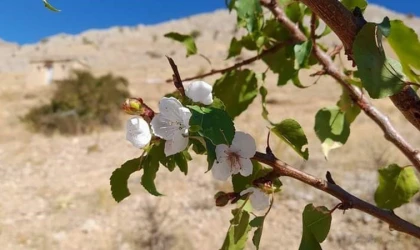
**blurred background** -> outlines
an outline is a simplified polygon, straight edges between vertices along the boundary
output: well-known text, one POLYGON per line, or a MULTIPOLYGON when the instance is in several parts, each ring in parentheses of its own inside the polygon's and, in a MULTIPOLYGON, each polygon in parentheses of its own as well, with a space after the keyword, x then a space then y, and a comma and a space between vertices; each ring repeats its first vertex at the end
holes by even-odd
MULTIPOLYGON (((231 191, 229 183, 214 181, 207 171, 206 158, 195 156, 190 164, 188 177, 178 172, 170 173, 162 168, 157 177, 157 189, 166 196, 152 197, 140 185, 140 173, 132 175, 129 182, 131 196, 118 205, 110 195, 109 178, 113 170, 129 159, 140 156, 141 152, 125 140, 124 122, 130 117, 119 110, 125 97, 141 97, 148 105, 157 110, 158 101, 165 94, 174 90, 173 84, 164 83, 172 74, 165 55, 171 56, 177 64, 182 77, 188 77, 232 65, 235 61, 254 56, 254 52, 244 51, 238 58, 225 61, 232 36, 240 37, 242 33, 236 27, 236 15, 227 11, 224 0, 193 1, 189 0, 136 1, 106 0, 99 1, 77 0, 71 1, 57 0, 49 2, 62 11, 57 14, 44 8, 42 1, 15 0, 4 2, 0 11, 0 188, 0 249, 14 250, 27 249, 119 249, 123 250, 140 249, 219 249, 229 226, 230 208, 215 208, 213 196, 218 190, 231 191), (197 55, 186 58, 183 46, 162 36, 171 31, 194 35, 199 52, 212 63, 197 55)), ((272 147, 279 158, 315 176, 323 177, 328 169, 332 173, 336 182, 355 195, 372 202, 377 183, 377 169, 393 162, 403 165, 409 163, 398 150, 386 142, 380 129, 362 113, 352 125, 352 133, 346 145, 332 152, 327 162, 322 154, 320 144, 313 130, 315 113, 321 108, 335 104, 341 93, 340 87, 328 77, 322 77, 315 86, 300 90, 293 86, 277 87, 275 75, 268 75, 266 85, 269 90, 268 107, 272 121, 294 118, 301 124, 309 139, 310 161, 304 162, 285 144, 273 137, 272 147)), ((337 204, 337 200, 293 180, 283 178, 283 191, 278 194, 263 233, 261 249, 298 249, 301 233, 301 213, 306 204, 324 205, 331 208, 337 204)), ((343 214, 337 211, 334 215, 331 231, 323 246, 327 249, 420 249, 420 241, 388 229, 387 225, 354 209, 343 214)), ((365 13, 367 21, 381 21, 384 16, 401 20, 420 33, 420 5, 411 1, 372 1, 365 13)), ((236 119, 236 128, 254 135, 259 150, 265 149, 266 123, 260 118, 261 106, 258 97, 247 111, 236 119)), ((388 100, 373 101, 390 118, 397 128, 411 143, 420 148, 418 133, 388 100)), ((420 225, 420 199, 417 195, 413 202, 396 210, 400 217, 420 225)), ((303 83, 311 84, 315 81, 307 70, 300 76, 303 83)), ((331 47, 340 42, 333 34, 322 41, 331 47)), ((265 71, 266 67, 259 61, 249 66, 259 72, 265 71)), ((221 75, 215 75, 204 79, 211 84, 221 75)), ((253 249, 251 240, 248 248, 253 249)))

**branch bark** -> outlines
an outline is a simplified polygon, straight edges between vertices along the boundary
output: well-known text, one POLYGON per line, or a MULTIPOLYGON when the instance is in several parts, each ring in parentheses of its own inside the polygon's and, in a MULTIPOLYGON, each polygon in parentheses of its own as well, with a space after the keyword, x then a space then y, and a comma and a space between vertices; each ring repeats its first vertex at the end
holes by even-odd
POLYGON ((345 190, 338 185, 315 177, 292 167, 286 163, 274 158, 273 156, 259 152, 257 152, 253 158, 253 159, 272 167, 274 172, 279 176, 287 176, 300 181, 335 197, 341 201, 346 208, 353 208, 362 211, 375 217, 389 224, 391 228, 401 232, 406 233, 420 239, 420 227, 417 226, 395 215, 392 211, 379 208, 371 204, 356 197, 345 190))
MULTIPOLYGON (((290 41, 285 41, 287 42, 279 43, 274 45, 270 48, 264 50, 259 54, 253 57, 246 59, 231 66, 226 68, 212 70, 206 73, 182 79, 182 81, 188 81, 202 78, 216 74, 222 74, 252 63, 260 59, 264 56, 268 54, 273 53, 279 50, 286 45, 290 44, 292 42, 290 41)), ((173 79, 167 79, 166 82, 169 83, 173 81, 173 79)))
MULTIPOLYGON (((349 10, 347 10, 341 2, 337 0, 299 0, 306 5, 328 25, 337 35, 344 45, 347 55, 352 56, 352 45, 358 32, 363 25, 349 10)), ((402 91, 397 94, 390 97, 391 100, 410 123, 420 131, 420 101, 419 97, 416 93, 410 86, 406 86, 402 91)), ((263 0, 260 2, 276 2, 274 1, 269 1, 263 0)))
MULTIPOLYGON (((330 75, 332 77, 348 91, 352 98, 363 111, 369 117, 381 128, 384 133, 385 138, 396 146, 411 162, 416 169, 420 172, 420 152, 413 147, 395 128, 391 123, 388 117, 386 116, 370 103, 367 97, 363 95, 359 89, 347 82, 347 78, 335 65, 329 56, 316 46, 314 46, 313 51, 314 55, 323 66, 326 74, 330 75)), ((299 43, 306 41, 306 37, 295 24, 286 16, 284 12, 277 4, 277 0, 260 0, 260 3, 265 7, 269 9, 280 23, 284 25, 290 32, 295 41, 299 43)), ((330 0, 323 0, 319 2, 325 3, 326 2, 330 2, 330 0)), ((336 0, 332 0, 334 2, 341 4, 336 0)))

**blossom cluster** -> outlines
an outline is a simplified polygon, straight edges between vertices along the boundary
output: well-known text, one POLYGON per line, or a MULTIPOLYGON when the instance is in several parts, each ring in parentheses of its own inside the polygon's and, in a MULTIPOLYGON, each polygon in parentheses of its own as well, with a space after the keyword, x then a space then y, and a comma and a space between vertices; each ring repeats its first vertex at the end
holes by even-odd
MULTIPOLYGON (((127 121, 126 128, 126 139, 134 146, 138 148, 145 148, 150 142, 153 136, 159 137, 165 141, 164 152, 167 157, 176 154, 185 150, 188 146, 189 141, 188 137, 190 127, 189 122, 192 115, 191 111, 187 108, 183 106, 179 100, 173 97, 163 97, 159 103, 159 113, 154 114, 149 127, 149 123, 140 116, 133 117, 127 121)), ((250 135, 240 131, 236 131, 231 145, 222 144, 216 145, 215 151, 216 157, 211 170, 214 178, 218 180, 225 181, 232 175, 239 174, 243 176, 250 176, 253 172, 253 165, 250 159, 256 154, 256 144, 254 138, 250 135)), ((185 95, 194 102, 209 105, 213 104, 212 86, 203 81, 196 81, 189 84, 185 91, 185 95)), ((261 210, 266 209, 269 204, 269 198, 267 194, 258 188, 251 187, 244 190, 239 194, 242 196, 248 195, 254 209, 261 210)))

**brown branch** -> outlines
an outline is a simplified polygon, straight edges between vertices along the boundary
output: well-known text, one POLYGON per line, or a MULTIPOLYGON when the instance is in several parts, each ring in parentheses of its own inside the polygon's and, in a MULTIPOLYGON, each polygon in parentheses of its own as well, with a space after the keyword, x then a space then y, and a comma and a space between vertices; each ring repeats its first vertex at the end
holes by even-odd
POLYGON ((322 191, 323 191, 335 197, 341 201, 343 208, 353 208, 362 211, 375 217, 389 224, 392 229, 406 233, 420 239, 420 227, 417 226, 395 215, 392 211, 379 208, 367 202, 362 200, 351 194, 336 184, 319 179, 313 176, 292 167, 286 163, 276 159, 264 153, 257 152, 253 158, 253 159, 272 167, 275 173, 279 176, 287 176, 300 181, 322 191))
MULTIPOLYGON (((344 6, 340 1, 334 0, 299 0, 306 5, 315 13, 335 32, 344 45, 346 54, 352 57, 352 50, 353 42, 358 32, 364 24, 364 19, 360 21, 360 17, 354 15, 348 10, 344 6)), ((406 86, 402 91, 390 97, 391 100, 397 108, 398 108, 408 121, 420 131, 420 98, 410 86, 406 86)), ((262 3, 270 2, 270 0, 261 0, 262 3)))
MULTIPOLYGON (((384 133, 384 137, 393 144, 408 158, 418 171, 420 171, 420 152, 414 148, 411 144, 406 141, 391 123, 388 117, 383 114, 375 107, 368 100, 359 89, 347 82, 347 77, 341 72, 337 68, 329 56, 317 47, 313 47, 313 52, 317 59, 323 66, 326 73, 332 77, 348 91, 352 98, 363 111, 369 117, 381 128, 384 133)), ((260 0, 261 4, 271 11, 279 22, 283 24, 290 32, 295 41, 300 43, 306 41, 306 37, 292 21, 286 16, 281 8, 277 4, 277 0, 260 0)))
MULTIPOLYGON (((279 50, 285 46, 291 43, 290 41, 286 41, 286 42, 279 43, 274 45, 270 48, 264 50, 259 54, 253 57, 246 59, 235 64, 229 67, 221 69, 214 69, 206 73, 182 79, 182 81, 188 81, 202 78, 216 74, 222 74, 252 63, 260 59, 264 56, 268 54, 273 53, 279 50)), ((166 82, 169 83, 173 81, 173 79, 167 79, 166 82)))

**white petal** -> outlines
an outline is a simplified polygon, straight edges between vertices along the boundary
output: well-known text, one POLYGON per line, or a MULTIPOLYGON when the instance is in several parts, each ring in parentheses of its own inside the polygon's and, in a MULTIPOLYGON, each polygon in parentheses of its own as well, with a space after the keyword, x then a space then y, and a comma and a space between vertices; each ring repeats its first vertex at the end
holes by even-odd
POLYGON ((173 155, 182 151, 188 146, 188 137, 184 137, 181 133, 175 133, 175 134, 172 140, 168 140, 165 142, 165 146, 164 151, 165 155, 168 156, 173 155))
POLYGON ((156 114, 153 118, 151 122, 151 127, 154 134, 159 137, 165 140, 172 140, 174 136, 179 130, 179 128, 170 124, 163 114, 156 114))
POLYGON ((188 108, 182 107, 178 109, 178 113, 180 118, 181 118, 180 122, 181 122, 184 128, 188 129, 190 127, 189 125, 189 121, 192 115, 191 111, 188 108))
POLYGON ((259 189, 255 189, 253 193, 250 196, 250 200, 252 207, 256 210, 263 210, 269 207, 270 201, 270 199, 268 195, 259 189))
POLYGON ((211 170, 214 178, 218 180, 225 181, 227 180, 232 173, 231 174, 231 169, 227 162, 223 160, 221 161, 215 160, 215 162, 214 162, 211 170))
POLYGON ((143 148, 150 142, 151 138, 151 134, 150 129, 148 124, 143 118, 137 117, 133 117, 128 120, 126 124, 126 139, 132 143, 135 147, 139 148, 143 148))
POLYGON ((229 155, 227 155, 229 148, 227 145, 223 144, 220 144, 216 146, 215 151, 217 160, 219 161, 223 158, 225 158, 229 155))
POLYGON ((200 102, 206 105, 210 105, 213 101, 212 92, 212 86, 209 84, 203 81, 194 81, 187 86, 186 92, 185 92, 187 96, 195 102, 200 102))
POLYGON ((241 175, 246 177, 247 176, 251 175, 253 171, 253 167, 252 163, 250 159, 242 158, 239 159, 241 167, 239 171, 241 175))
POLYGON ((171 121, 177 121, 181 122, 181 120, 179 120, 179 108, 183 107, 181 103, 176 98, 172 97, 163 97, 159 103, 159 110, 160 112, 163 116, 171 121))
POLYGON ((256 188, 254 187, 250 187, 240 192, 240 196, 243 196, 248 193, 253 193, 256 188))
POLYGON ((241 157, 246 158, 250 158, 254 156, 256 152, 256 144, 254 138, 250 135, 246 133, 238 131, 235 134, 233 141, 232 140, 231 150, 238 153, 241 157))

